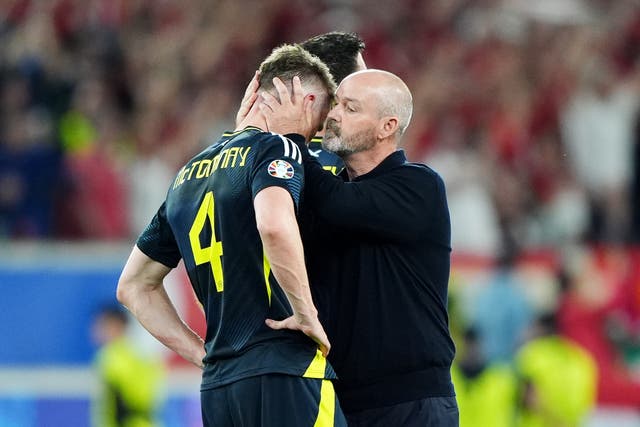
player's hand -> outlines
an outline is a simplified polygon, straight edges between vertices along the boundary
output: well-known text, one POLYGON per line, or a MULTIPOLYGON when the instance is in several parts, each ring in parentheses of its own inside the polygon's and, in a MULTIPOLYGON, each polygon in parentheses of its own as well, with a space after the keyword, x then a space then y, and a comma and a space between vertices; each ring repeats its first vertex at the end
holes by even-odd
POLYGON ((270 319, 266 319, 265 322, 270 328, 277 330, 284 329, 299 330, 312 339, 317 343, 322 354, 326 357, 330 350, 331 345, 325 332, 317 317, 302 321, 298 320, 295 315, 280 321, 270 319))
POLYGON ((206 352, 204 348, 204 342, 203 345, 199 350, 198 348, 191 357, 187 357, 187 360, 197 367, 201 369, 204 369, 204 364, 203 360, 206 355, 206 352))
POLYGON ((259 72, 257 69, 252 79, 248 85, 246 89, 239 109, 236 115, 235 125, 237 130, 242 122, 246 117, 250 111, 258 97, 259 79, 259 72))
POLYGON ((313 125, 313 118, 312 107, 314 100, 313 95, 305 97, 303 91, 301 82, 299 76, 294 76, 292 81, 293 91, 291 95, 285 84, 277 77, 272 80, 279 96, 280 101, 267 92, 261 92, 262 101, 259 106, 262 113, 266 119, 268 131, 281 134, 296 133, 302 135, 308 140, 314 135, 317 130, 313 125))

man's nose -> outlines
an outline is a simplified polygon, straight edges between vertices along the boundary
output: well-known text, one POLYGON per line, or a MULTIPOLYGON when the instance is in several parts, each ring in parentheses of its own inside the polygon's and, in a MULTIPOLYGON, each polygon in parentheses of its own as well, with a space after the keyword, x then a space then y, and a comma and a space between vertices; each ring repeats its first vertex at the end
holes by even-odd
POLYGON ((331 119, 337 121, 338 121, 339 115, 339 105, 336 105, 330 109, 327 115, 327 119, 331 119))

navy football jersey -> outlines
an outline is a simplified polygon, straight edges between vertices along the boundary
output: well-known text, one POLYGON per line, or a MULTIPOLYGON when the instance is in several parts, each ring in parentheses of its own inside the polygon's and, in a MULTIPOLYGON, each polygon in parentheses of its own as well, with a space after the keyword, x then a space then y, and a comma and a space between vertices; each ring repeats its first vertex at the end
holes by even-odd
POLYGON ((281 373, 314 378, 335 378, 333 370, 319 351, 316 343, 299 331, 273 330, 265 325, 265 318, 283 319, 292 315, 292 311, 284 293, 275 280, 264 252, 256 224, 253 199, 264 187, 277 186, 286 189, 297 207, 304 180, 300 149, 287 138, 251 127, 241 131, 223 134, 222 138, 189 161, 178 173, 168 192, 166 199, 147 228, 138 239, 137 246, 151 258, 173 269, 182 257, 195 293, 203 307, 207 321, 206 350, 202 389, 212 388, 246 377, 267 373, 281 373))
POLYGON ((337 156, 337 155, 322 148, 322 137, 316 136, 309 142, 308 149, 311 156, 315 157, 325 170, 329 170, 332 174, 337 175, 344 169, 344 163, 341 158, 337 156))

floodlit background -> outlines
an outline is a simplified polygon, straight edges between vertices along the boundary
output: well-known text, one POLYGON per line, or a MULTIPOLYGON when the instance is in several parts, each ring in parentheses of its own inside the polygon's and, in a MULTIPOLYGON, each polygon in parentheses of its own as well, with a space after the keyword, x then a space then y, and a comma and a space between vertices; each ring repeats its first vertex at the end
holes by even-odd
MULTIPOLYGON (((410 159, 428 164, 445 178, 452 220, 453 250, 450 321, 458 349, 454 376, 462 410, 461 426, 640 426, 640 69, 640 4, 633 0, 399 0, 395 1, 303 0, 7 0, 0 4, 0 426, 90 426, 91 401, 100 393, 94 358, 99 347, 93 325, 100 308, 113 303, 118 275, 135 240, 162 201, 174 174, 188 158, 231 128, 244 88, 258 65, 274 46, 333 30, 355 31, 367 42, 364 57, 369 67, 390 70, 403 78, 414 94, 414 116, 403 145, 410 159)), ((162 359, 166 367, 160 416, 166 426, 199 426, 198 372, 162 349, 139 328, 129 330, 141 352, 162 359)), ((187 321, 202 332, 202 319, 180 268, 166 283, 187 321)))

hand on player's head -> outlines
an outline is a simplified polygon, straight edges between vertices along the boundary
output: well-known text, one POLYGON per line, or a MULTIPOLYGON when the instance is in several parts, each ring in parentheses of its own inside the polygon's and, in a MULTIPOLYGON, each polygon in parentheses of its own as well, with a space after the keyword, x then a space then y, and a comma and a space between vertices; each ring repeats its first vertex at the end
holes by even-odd
POLYGON ((267 123, 267 127, 270 132, 283 134, 294 133, 302 135, 308 140, 316 133, 319 124, 314 122, 312 105, 315 101, 315 95, 311 94, 305 96, 299 76, 294 76, 292 80, 292 93, 290 93, 286 85, 277 77, 273 79, 273 83, 278 95, 279 99, 270 93, 265 91, 260 92, 260 96, 261 100, 259 106, 264 116, 267 123))
POLYGON ((258 98, 259 80, 260 75, 258 69, 254 75, 252 79, 246 89, 239 109, 236 115, 235 128, 238 129, 241 125, 242 121, 246 118, 258 98))

